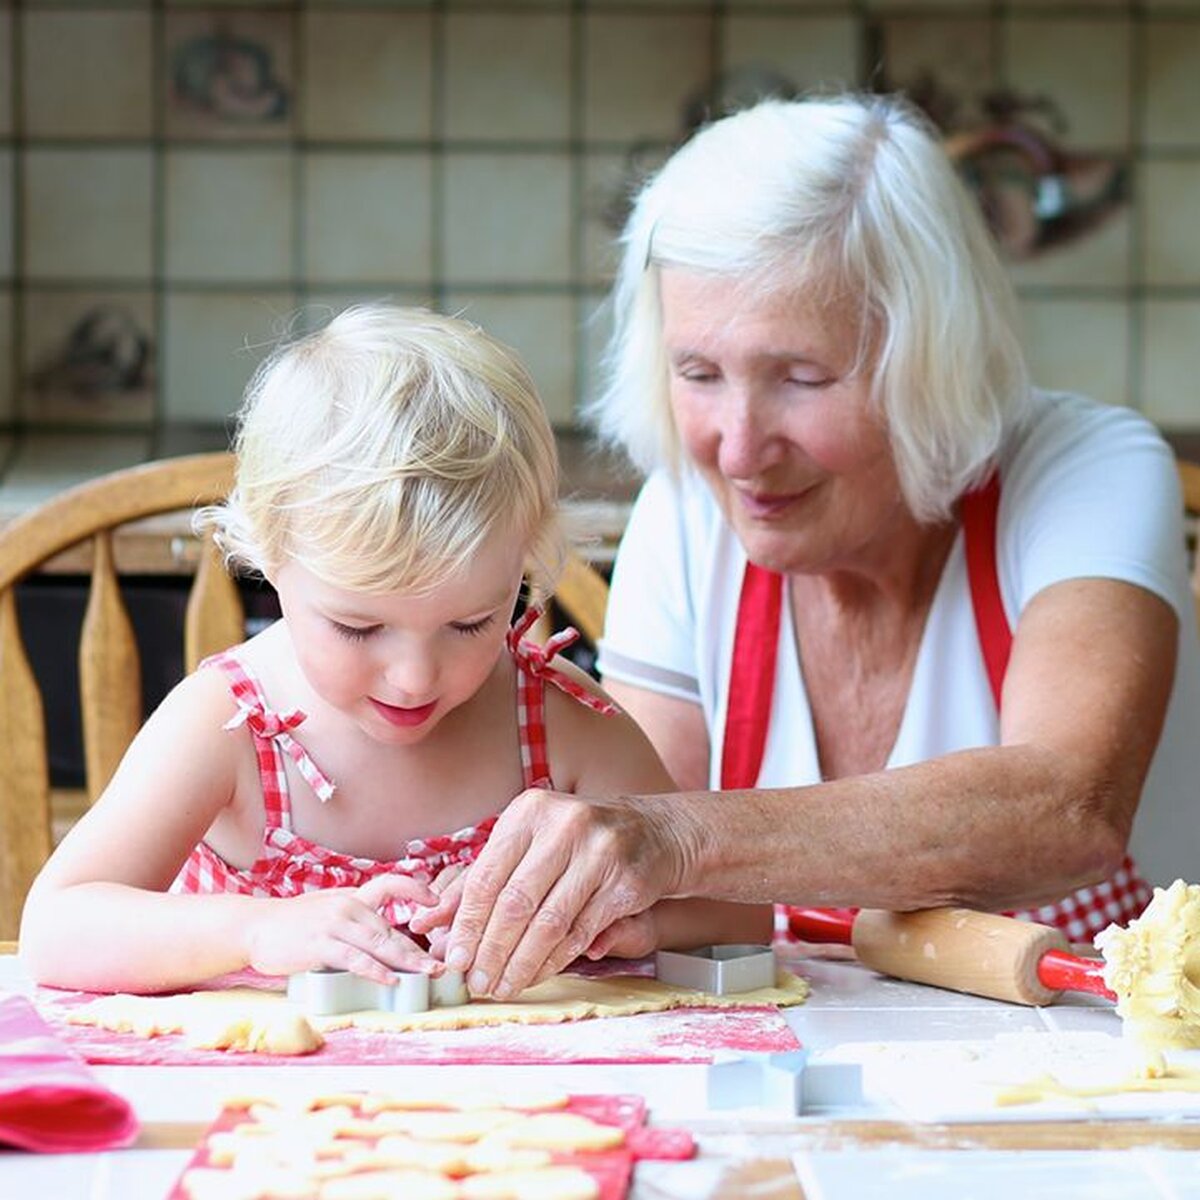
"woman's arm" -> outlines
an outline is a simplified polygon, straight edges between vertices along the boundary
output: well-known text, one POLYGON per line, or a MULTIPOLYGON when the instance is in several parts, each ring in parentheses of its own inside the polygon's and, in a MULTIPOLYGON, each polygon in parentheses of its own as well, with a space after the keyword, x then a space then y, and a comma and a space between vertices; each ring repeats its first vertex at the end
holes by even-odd
POLYGON ((1139 587, 1110 580, 1080 578, 1049 586, 1029 603, 1018 626, 1004 690, 1001 746, 956 752, 924 763, 808 787, 627 797, 619 802, 528 792, 506 810, 468 879, 449 943, 447 963, 471 962, 483 977, 513 989, 561 968, 602 929, 666 896, 702 896, 724 900, 911 909, 953 903, 994 910, 1039 903, 1106 876, 1121 860, 1172 688, 1178 620, 1166 602, 1139 587), (545 896, 553 881, 558 908, 551 928, 542 926, 537 904, 525 915, 509 906, 514 895, 545 896), (493 909, 529 936, 496 938, 493 909))

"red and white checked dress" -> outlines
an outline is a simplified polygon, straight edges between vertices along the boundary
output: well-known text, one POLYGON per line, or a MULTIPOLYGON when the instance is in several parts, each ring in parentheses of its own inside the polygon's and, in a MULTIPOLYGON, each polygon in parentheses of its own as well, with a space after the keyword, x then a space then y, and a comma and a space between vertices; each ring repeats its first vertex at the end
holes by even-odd
MULTIPOLYGON (((379 861, 346 854, 319 844, 294 832, 284 754, 293 759, 306 782, 324 802, 336 788, 291 734, 307 717, 300 709, 278 712, 269 707, 261 684, 235 649, 207 658, 201 667, 213 666, 225 673, 239 710, 224 728, 234 731, 246 725, 253 738, 263 792, 265 817, 261 855, 248 869, 231 867, 203 840, 194 848, 169 890, 174 893, 229 893, 265 897, 287 897, 326 888, 359 886, 381 874, 403 874, 428 882, 449 866, 471 863, 477 856, 500 814, 454 832, 406 841, 397 860, 379 861)), ((579 637, 572 628, 555 635, 543 646, 522 639, 540 612, 531 607, 506 634, 506 644, 516 666, 518 724, 524 787, 552 787, 545 726, 545 685, 547 681, 582 703, 604 714, 617 711, 614 705, 595 696, 550 664, 555 655, 579 637)), ((411 915, 407 904, 395 901, 388 915, 395 925, 404 926, 411 915)))

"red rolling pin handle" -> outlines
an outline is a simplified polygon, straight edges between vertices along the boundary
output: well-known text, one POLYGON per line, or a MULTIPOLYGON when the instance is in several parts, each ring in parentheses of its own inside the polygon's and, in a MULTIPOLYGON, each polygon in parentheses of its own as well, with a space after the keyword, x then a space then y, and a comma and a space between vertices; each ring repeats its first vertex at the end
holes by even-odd
POLYGON ((852 926, 858 910, 854 908, 799 908, 787 906, 790 932, 798 939, 812 943, 852 945, 852 926))
POLYGON ((1058 950, 1046 950, 1038 961, 1037 972, 1039 981, 1050 990, 1073 990, 1089 992, 1115 1001, 1116 995, 1106 986, 1103 976, 1104 961, 1100 959, 1091 960, 1058 950))

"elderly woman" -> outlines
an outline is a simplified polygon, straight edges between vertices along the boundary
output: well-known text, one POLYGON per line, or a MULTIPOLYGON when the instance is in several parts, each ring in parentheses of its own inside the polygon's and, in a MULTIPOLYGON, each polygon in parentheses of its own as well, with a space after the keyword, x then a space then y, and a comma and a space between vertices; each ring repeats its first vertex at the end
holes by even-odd
POLYGON ((653 947, 662 897, 906 909, 956 903, 1059 923, 1076 940, 1138 913, 1150 894, 1127 850, 1138 802, 1169 809, 1200 779, 1200 661, 1182 551, 1181 504, 1171 450, 1135 412, 1030 389, 1013 325, 1011 289, 978 215, 929 129, 901 102, 871 97, 760 105, 700 131, 642 191, 624 234, 624 258, 615 287, 611 383, 596 409, 600 427, 649 474, 618 555, 600 665, 608 689, 648 732, 681 792, 660 797, 589 798, 527 792, 507 809, 465 885, 448 943, 448 962, 472 966, 471 989, 503 997, 587 952, 642 953, 653 947))

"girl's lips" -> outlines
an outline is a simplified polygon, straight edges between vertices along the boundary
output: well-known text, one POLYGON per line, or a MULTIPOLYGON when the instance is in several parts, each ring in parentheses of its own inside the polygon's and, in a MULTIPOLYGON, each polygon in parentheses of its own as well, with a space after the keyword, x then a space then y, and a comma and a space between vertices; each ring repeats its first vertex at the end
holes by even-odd
POLYGON ((421 706, 410 708, 401 707, 387 704, 372 697, 368 698, 377 712, 391 724, 402 727, 414 727, 424 723, 433 712, 438 702, 434 701, 421 706))

